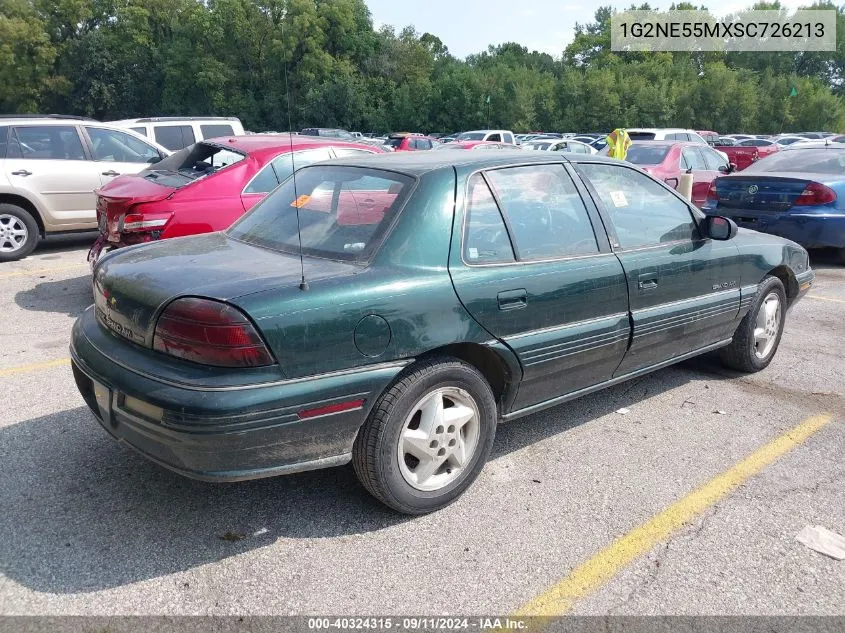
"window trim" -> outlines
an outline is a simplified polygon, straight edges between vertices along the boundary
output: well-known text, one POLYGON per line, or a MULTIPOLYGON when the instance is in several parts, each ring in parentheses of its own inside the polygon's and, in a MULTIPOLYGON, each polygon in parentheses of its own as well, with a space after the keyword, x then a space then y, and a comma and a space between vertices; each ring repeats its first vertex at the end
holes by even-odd
POLYGON ((610 239, 611 250, 615 253, 625 253, 656 249, 679 244, 694 244, 698 242, 705 242, 709 240, 701 231, 701 222, 706 216, 675 190, 662 181, 653 178, 639 169, 623 163, 617 163, 593 161, 585 161, 572 164, 590 195, 598 211, 610 239), (635 247, 625 247, 621 246, 617 232, 603 201, 590 180, 580 169, 581 164, 611 166, 634 171, 656 182, 685 205, 693 220, 698 238, 690 240, 685 239, 675 240, 652 245, 635 247))
MULTIPOLYGON (((462 196, 461 239, 459 250, 461 262, 469 268, 496 267, 520 265, 528 265, 584 259, 613 254, 612 243, 608 250, 608 243, 601 238, 600 231, 597 231, 595 219, 584 197, 585 190, 579 187, 578 182, 582 177, 579 172, 578 178, 566 168, 573 163, 552 160, 547 162, 540 162, 518 163, 479 168, 467 174, 463 186, 462 196), (508 217, 503 211, 498 195, 487 179, 487 172, 518 167, 547 166, 552 165, 560 166, 572 181, 581 200, 591 224, 599 252, 579 255, 564 255, 552 258, 534 259, 521 259, 513 235, 508 217), (467 231, 467 203, 470 180, 477 174, 481 174, 492 194, 504 223, 516 261, 510 262, 470 263, 464 258, 465 242, 467 231)), ((605 224, 604 218, 600 216, 601 224, 605 224)), ((594 208, 598 211, 597 206, 593 204, 594 208)))

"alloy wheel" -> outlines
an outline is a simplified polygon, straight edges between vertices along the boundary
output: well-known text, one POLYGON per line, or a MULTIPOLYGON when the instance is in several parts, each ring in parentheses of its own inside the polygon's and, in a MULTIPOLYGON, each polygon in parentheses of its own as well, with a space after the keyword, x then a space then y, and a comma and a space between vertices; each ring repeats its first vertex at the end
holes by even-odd
POLYGON ((781 303, 777 294, 773 292, 768 294, 760 306, 756 319, 753 340, 754 352, 758 358, 763 359, 768 357, 775 345, 780 328, 781 314, 781 303))
POLYGON ((407 483, 418 490, 431 491, 442 489, 457 479, 471 461, 478 445, 480 433, 480 417, 478 405, 467 391, 454 387, 441 387, 426 394, 414 406, 405 421, 399 436, 398 458, 401 474, 407 483))
POLYGON ((28 237, 28 229, 21 219, 11 214, 0 214, 0 252, 7 253, 11 253, 21 249, 27 241, 28 237))

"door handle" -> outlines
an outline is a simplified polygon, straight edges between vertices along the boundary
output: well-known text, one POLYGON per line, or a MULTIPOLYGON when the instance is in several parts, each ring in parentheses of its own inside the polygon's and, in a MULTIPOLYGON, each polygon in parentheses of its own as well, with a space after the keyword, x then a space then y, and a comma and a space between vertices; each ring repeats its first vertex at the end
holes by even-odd
POLYGON ((658 286, 658 278, 656 274, 651 273, 639 275, 638 282, 638 288, 643 291, 653 289, 658 286))
POLYGON ((120 173, 113 170, 108 170, 110 171, 102 172, 102 175, 107 176, 118 176, 121 174, 120 173))
POLYGON ((29 171, 25 169, 21 169, 16 171, 11 172, 12 175, 22 176, 25 177, 33 174, 29 171))
POLYGON ((524 289, 517 289, 515 290, 505 291, 498 293, 497 297, 499 309, 502 310, 510 310, 523 308, 527 306, 527 291, 524 289))

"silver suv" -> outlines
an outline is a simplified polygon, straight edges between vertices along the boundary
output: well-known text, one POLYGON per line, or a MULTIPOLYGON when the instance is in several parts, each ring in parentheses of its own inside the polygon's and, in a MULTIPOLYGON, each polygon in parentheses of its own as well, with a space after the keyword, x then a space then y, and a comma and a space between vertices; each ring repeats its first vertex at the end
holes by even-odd
POLYGON ((20 259, 31 253, 41 238, 55 234, 97 229, 94 191, 121 174, 136 173, 167 156, 169 151, 131 131, 85 118, 55 115, 46 116, 0 115, 0 262, 20 259))

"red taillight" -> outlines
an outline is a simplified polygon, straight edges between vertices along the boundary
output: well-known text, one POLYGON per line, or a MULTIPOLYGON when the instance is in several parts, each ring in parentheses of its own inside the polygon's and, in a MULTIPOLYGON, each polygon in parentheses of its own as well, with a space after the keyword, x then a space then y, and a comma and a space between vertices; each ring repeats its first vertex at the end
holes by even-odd
POLYGON ((805 188, 798 198, 794 201, 793 206, 799 206, 818 205, 831 203, 837 200, 836 192, 832 189, 820 183, 814 182, 810 182, 805 188))
POLYGON ((719 198, 717 189, 716 178, 710 184, 707 194, 707 200, 712 201, 718 201, 719 198))
POLYGON ((145 214, 137 213, 130 213, 123 217, 119 227, 120 232, 138 232, 161 231, 169 221, 174 213, 149 213, 145 214))
POLYGON ((222 302, 197 298, 181 298, 170 303, 159 318, 155 328, 154 350, 201 364, 229 367, 250 367, 271 365, 275 362, 270 352, 253 325, 238 309, 222 302))

